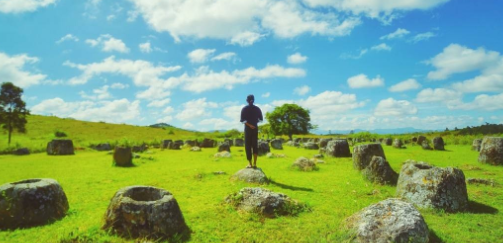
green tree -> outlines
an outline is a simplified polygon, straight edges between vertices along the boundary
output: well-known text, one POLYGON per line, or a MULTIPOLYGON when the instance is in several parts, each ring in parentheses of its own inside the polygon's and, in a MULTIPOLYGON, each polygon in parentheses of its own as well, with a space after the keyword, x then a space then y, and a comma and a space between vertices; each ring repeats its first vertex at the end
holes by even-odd
POLYGON ((24 133, 26 132, 25 125, 27 123, 26 116, 29 115, 29 110, 26 109, 26 104, 21 98, 23 91, 24 90, 7 81, 6 83, 2 83, 0 94, 0 124, 2 124, 2 128, 8 131, 8 143, 10 146, 12 133, 15 129, 19 132, 24 133))
POLYGON ((317 128, 311 124, 310 119, 309 111, 295 104, 284 104, 283 106, 277 107, 271 112, 266 113, 266 118, 269 122, 271 131, 276 135, 288 135, 289 139, 292 140, 292 134, 307 134, 312 129, 317 128))

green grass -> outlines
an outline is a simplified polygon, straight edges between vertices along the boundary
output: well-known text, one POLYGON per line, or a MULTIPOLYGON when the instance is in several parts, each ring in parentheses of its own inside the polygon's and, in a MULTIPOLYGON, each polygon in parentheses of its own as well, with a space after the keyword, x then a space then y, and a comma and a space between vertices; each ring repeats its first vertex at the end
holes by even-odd
MULTIPOLYGON (((326 164, 319 164, 319 171, 304 172, 291 169, 291 165, 299 156, 312 157, 317 151, 289 147, 272 152, 286 154, 287 158, 273 158, 259 157, 258 165, 275 182, 262 187, 281 193, 308 205, 311 211, 292 216, 269 219, 236 212, 232 207, 223 203, 225 197, 245 187, 254 185, 229 181, 230 176, 246 165, 243 148, 231 146, 232 158, 214 158, 217 149, 205 149, 201 152, 190 152, 186 149, 178 150, 152 150, 153 154, 144 153, 140 159, 134 159, 135 167, 123 168, 112 167, 112 156, 106 153, 87 150, 77 151, 75 156, 48 156, 42 153, 19 157, 11 155, 0 155, 0 184, 31 178, 52 178, 58 180, 68 196, 70 211, 66 217, 49 225, 11 231, 0 231, 0 242, 135 242, 109 234, 100 229, 104 221, 103 217, 110 199, 119 188, 134 185, 147 185, 163 188, 173 193, 179 204, 188 225, 192 232, 189 241, 194 242, 343 242, 348 236, 343 227, 342 220, 367 206, 395 195, 395 187, 375 185, 364 180, 359 172, 353 169, 351 158, 325 158, 326 164), (212 171, 225 171, 228 175, 213 175, 212 171)), ((462 169, 467 177, 477 177, 494 179, 500 187, 468 185, 468 193, 471 204, 470 212, 451 214, 430 210, 420 210, 430 229, 430 235, 436 242, 501 242, 503 238, 503 193, 501 187, 503 183, 503 168, 477 163, 478 153, 470 150, 470 145, 446 145, 447 151, 424 151, 418 146, 410 146, 406 149, 395 149, 390 146, 384 146, 386 157, 395 171, 399 172, 402 163, 408 159, 428 162, 437 166, 453 166, 462 169)), ((61 128, 70 135, 75 133, 69 128, 61 128)))

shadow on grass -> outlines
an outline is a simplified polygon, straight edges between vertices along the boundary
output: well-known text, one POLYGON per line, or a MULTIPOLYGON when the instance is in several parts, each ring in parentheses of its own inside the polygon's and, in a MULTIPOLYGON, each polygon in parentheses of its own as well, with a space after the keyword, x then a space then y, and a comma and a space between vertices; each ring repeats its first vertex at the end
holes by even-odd
POLYGON ((283 184, 275 181, 271 179, 270 178, 269 183, 277 186, 284 189, 287 189, 295 191, 302 191, 313 192, 314 190, 310 188, 299 187, 283 184))
POLYGON ((427 242, 432 243, 443 243, 444 241, 439 237, 438 236, 434 230, 430 229, 429 232, 429 241, 427 242))
POLYGON ((500 211, 499 210, 495 208, 488 205, 483 204, 473 201, 470 200, 469 203, 468 213, 477 214, 496 214, 500 211))

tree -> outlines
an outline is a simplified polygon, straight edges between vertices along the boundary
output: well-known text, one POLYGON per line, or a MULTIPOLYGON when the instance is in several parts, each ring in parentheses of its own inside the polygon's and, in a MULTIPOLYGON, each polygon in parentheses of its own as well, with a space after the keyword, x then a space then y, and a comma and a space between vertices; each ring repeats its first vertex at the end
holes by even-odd
POLYGON ((29 115, 29 110, 26 109, 26 103, 20 98, 24 90, 14 85, 10 82, 5 82, 7 83, 2 83, 0 94, 0 124, 2 124, 2 128, 8 131, 8 143, 10 146, 11 140, 11 136, 14 129, 15 129, 19 132, 24 133, 26 132, 25 125, 27 122, 26 115, 29 115))
POLYGON ((283 106, 277 107, 271 112, 266 113, 266 118, 269 122, 271 131, 276 135, 288 135, 289 139, 292 140, 292 134, 307 134, 310 130, 316 128, 310 122, 310 118, 309 111, 295 104, 284 104, 283 106))

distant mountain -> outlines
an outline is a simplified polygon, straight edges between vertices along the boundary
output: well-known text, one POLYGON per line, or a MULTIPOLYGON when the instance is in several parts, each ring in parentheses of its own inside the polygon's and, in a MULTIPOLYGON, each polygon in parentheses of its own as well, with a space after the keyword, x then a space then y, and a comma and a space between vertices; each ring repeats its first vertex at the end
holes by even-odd
MULTIPOLYGON (((433 131, 434 130, 428 130, 418 129, 411 127, 405 127, 403 128, 383 129, 366 130, 358 129, 351 130, 355 133, 368 131, 369 132, 377 134, 401 134, 414 133, 418 132, 421 133, 433 131)), ((316 134, 325 135, 330 133, 331 134, 348 134, 352 131, 350 130, 317 130, 313 132, 316 134)))

